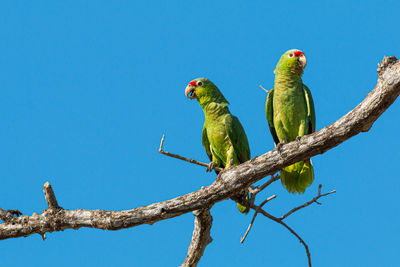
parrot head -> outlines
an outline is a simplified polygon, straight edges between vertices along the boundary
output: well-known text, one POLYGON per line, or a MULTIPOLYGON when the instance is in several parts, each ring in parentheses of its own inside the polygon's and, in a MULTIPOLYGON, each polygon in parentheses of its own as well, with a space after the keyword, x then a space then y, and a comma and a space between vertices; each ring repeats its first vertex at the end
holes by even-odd
POLYGON ((211 102, 224 103, 228 104, 228 101, 224 97, 218 88, 209 80, 205 78, 198 78, 191 81, 187 86, 185 90, 185 94, 187 98, 193 99, 197 99, 201 106, 202 106, 211 102))
POLYGON ((295 73, 300 75, 302 74, 307 62, 304 52, 301 51, 296 49, 292 49, 284 53, 281 57, 278 63, 274 72, 275 74, 280 73, 295 73))

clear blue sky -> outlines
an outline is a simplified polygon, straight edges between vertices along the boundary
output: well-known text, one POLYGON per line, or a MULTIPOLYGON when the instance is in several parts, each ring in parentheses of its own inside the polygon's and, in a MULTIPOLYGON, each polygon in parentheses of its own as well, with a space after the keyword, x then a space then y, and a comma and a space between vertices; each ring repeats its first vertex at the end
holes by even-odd
MULTIPOLYGON (((303 79, 312 91, 317 113, 317 130, 330 124, 356 106, 377 83, 376 67, 384 55, 400 55, 398 11, 400 7, 399 1, 321 1, 259 1, 14 1, 2 3, 0 19, 0 122, 0 179, 1 183, 0 208, 19 208, 25 214, 39 213, 46 207, 42 191, 43 182, 51 181, 61 206, 67 209, 91 209, 124 210, 172 198, 198 189, 211 183, 216 176, 199 167, 161 155, 157 151, 162 134, 166 133, 165 150, 205 161, 207 157, 201 144, 203 113, 198 104, 185 98, 184 89, 189 81, 198 77, 208 77, 219 87, 231 104, 231 112, 239 117, 247 133, 253 157, 274 148, 264 114, 265 93, 257 86, 269 88, 273 85, 273 70, 281 54, 294 47, 306 52, 308 63, 303 79)), ((338 193, 322 200, 323 206, 314 205, 290 217, 286 221, 308 242, 315 266, 398 266, 399 241, 400 237, 398 194, 400 188, 399 163, 400 142, 398 137, 400 104, 398 100, 374 125, 372 129, 313 159, 316 177, 314 184, 301 196, 288 195, 278 181, 261 196, 279 195, 266 208, 276 216, 316 195, 319 182, 323 184, 323 191, 337 189, 338 193)), ((93 229, 68 230, 50 234, 44 243, 39 235, 0 241, 1 266, 140 266, 177 266, 184 260, 193 229, 193 214, 188 214, 168 221, 113 232, 93 229)), ((199 266, 307 266, 304 248, 285 228, 260 216, 244 244, 238 243, 252 217, 240 214, 232 201, 224 201, 213 207, 214 224, 212 230, 213 242, 208 246, 199 266)))

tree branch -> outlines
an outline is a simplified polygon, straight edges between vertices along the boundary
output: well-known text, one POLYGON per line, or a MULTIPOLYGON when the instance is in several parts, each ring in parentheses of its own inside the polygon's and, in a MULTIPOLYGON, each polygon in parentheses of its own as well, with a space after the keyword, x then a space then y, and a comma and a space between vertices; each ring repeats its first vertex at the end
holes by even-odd
POLYGON ((252 197, 255 197, 256 195, 267 187, 274 182, 280 179, 280 174, 275 174, 277 175, 274 175, 266 182, 262 185, 253 189, 250 187, 249 186, 249 190, 252 195, 252 197))
POLYGON ((275 196, 277 195, 272 195, 272 196, 268 198, 259 205, 255 210, 255 212, 251 221, 243 237, 242 237, 240 242, 243 243, 245 240, 247 236, 251 229, 257 215, 265 204, 271 200, 277 197, 275 196))
POLYGON ((212 242, 212 239, 210 235, 210 231, 212 226, 213 219, 210 213, 210 209, 207 208, 202 210, 197 210, 193 212, 196 217, 195 220, 195 225, 191 241, 186 258, 181 267, 195 267, 198 263, 203 255, 206 246, 212 242))
POLYGON ((261 85, 259 85, 260 88, 268 94, 268 90, 267 90, 261 85))
POLYGON ((328 193, 321 194, 322 185, 320 184, 318 188, 318 193, 316 197, 302 205, 292 209, 292 210, 287 213, 279 218, 276 217, 266 212, 262 208, 268 201, 276 197, 276 194, 270 197, 263 202, 258 206, 253 204, 254 202, 251 203, 251 208, 255 210, 255 213, 247 230, 245 234, 241 240, 241 243, 243 243, 249 232, 253 224, 258 213, 261 213, 268 218, 282 225, 290 231, 294 235, 298 238, 305 248, 308 260, 309 267, 311 267, 311 258, 309 249, 307 245, 303 239, 291 228, 287 224, 282 221, 295 212, 310 205, 314 202, 320 204, 316 201, 320 198, 336 192, 336 189, 328 193))
MULTIPOLYGON (((209 167, 209 164, 204 163, 196 160, 187 158, 179 155, 164 151, 163 148, 163 146, 165 138, 165 134, 163 134, 158 151, 159 152, 167 156, 182 160, 191 163, 201 166, 205 167, 209 167)), ((223 168, 222 168, 215 166, 213 169, 217 171, 223 171, 223 168)))
POLYGON ((283 220, 295 212, 310 205, 314 203, 314 202, 320 205, 322 203, 317 202, 318 199, 322 197, 336 192, 336 190, 333 190, 327 193, 323 194, 321 194, 321 190, 322 186, 320 183, 319 188, 318 195, 311 200, 307 202, 302 205, 295 208, 294 208, 288 212, 284 215, 283 215, 278 219, 283 220))
POLYGON ((151 224, 209 206, 232 196, 268 175, 272 175, 283 168, 296 162, 323 153, 359 133, 368 131, 376 120, 396 99, 400 93, 400 62, 393 57, 385 57, 378 70, 379 78, 376 86, 359 105, 347 114, 332 124, 310 135, 304 136, 299 140, 283 145, 279 152, 275 149, 248 161, 240 165, 221 172, 217 178, 211 185, 204 187, 197 191, 169 200, 129 210, 121 211, 86 210, 81 209, 73 210, 60 210, 56 212, 45 211, 42 215, 23 216, 16 218, 13 224, 7 222, 0 224, 0 239, 12 238, 26 236, 36 233, 59 231, 66 229, 77 229, 81 227, 115 230, 127 228, 145 224, 151 224))

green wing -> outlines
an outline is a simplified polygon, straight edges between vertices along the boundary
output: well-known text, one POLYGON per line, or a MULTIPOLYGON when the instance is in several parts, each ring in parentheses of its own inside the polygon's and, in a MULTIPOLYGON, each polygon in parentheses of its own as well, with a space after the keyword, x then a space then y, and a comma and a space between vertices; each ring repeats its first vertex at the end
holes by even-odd
POLYGON ((242 163, 250 159, 250 150, 247 137, 243 127, 240 122, 239 119, 231 114, 228 114, 225 118, 225 126, 228 137, 233 145, 233 146, 238 157, 239 162, 242 163))
POLYGON ((202 134, 202 143, 210 160, 211 162, 212 160, 212 155, 210 147, 210 144, 208 138, 206 128, 204 124, 202 134))
POLYGON ((276 132, 273 121, 273 101, 274 89, 271 89, 268 93, 266 103, 265 110, 266 108, 266 115, 268 123, 269 128, 274 141, 276 146, 280 142, 276 133, 276 132))
MULTIPOLYGON (((240 164, 250 159, 250 150, 247 137, 243 127, 237 117, 233 116, 232 114, 228 114, 225 118, 225 126, 228 137, 233 146, 237 159, 240 164)), ((249 213, 249 208, 240 204, 239 202, 243 203, 248 203, 250 198, 247 188, 238 195, 241 201, 237 202, 237 204, 239 211, 245 214, 249 213)))
POLYGON ((309 126, 307 135, 312 133, 315 132, 316 120, 314 104, 311 92, 307 86, 303 84, 303 88, 307 105, 307 117, 309 126))

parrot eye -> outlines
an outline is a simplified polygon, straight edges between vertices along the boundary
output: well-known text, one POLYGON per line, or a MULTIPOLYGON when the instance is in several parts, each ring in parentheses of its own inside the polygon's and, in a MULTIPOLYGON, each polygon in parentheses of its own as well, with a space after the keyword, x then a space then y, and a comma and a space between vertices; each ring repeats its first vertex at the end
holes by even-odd
POLYGON ((294 56, 293 52, 292 54, 291 52, 288 56, 289 58, 293 58, 294 56))
POLYGON ((200 86, 200 88, 203 84, 203 82, 201 81, 197 81, 196 86, 200 86))

